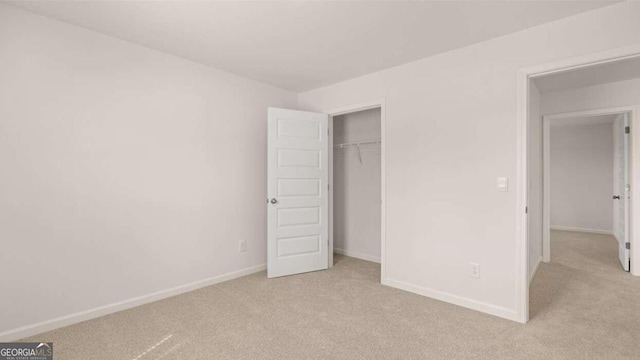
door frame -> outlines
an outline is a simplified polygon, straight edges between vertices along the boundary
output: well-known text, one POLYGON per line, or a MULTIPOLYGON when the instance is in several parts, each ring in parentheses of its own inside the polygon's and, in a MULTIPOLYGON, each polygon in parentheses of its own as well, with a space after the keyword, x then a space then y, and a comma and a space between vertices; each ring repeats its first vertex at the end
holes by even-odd
POLYGON ((381 237, 381 252, 380 256, 381 272, 381 283, 386 285, 386 135, 385 104, 385 98, 329 109, 322 112, 329 114, 329 142, 328 140, 329 148, 329 267, 333 267, 333 252, 334 248, 333 227, 333 191, 334 187, 333 180, 333 123, 334 117, 351 113, 378 108, 380 108, 381 144, 381 205, 380 209, 381 213, 381 227, 380 231, 381 237))
MULTIPOLYGON (((540 65, 519 69, 517 75, 517 142, 516 157, 517 161, 516 200, 515 214, 516 218, 516 262, 516 302, 517 320, 522 323, 527 323, 529 319, 529 284, 528 269, 529 265, 528 252, 528 221, 527 210, 528 188, 529 184, 527 167, 528 145, 529 102, 530 98, 529 89, 531 80, 537 77, 625 59, 640 56, 640 45, 633 45, 580 56, 568 58, 540 65)), ((640 245, 638 240, 631 235, 631 273, 640 277, 640 251, 633 251, 640 245)), ((632 142, 640 145, 640 123, 635 119, 631 125, 631 134, 632 142)), ((636 228, 640 228, 640 211, 632 214, 631 224, 636 228)), ((631 183, 631 194, 640 193, 640 183, 631 183)), ((636 147, 631 154, 635 159, 640 159, 640 147, 636 147)), ((631 197, 631 208, 638 202, 640 197, 631 197)), ((631 175, 631 177, 640 179, 640 173, 631 175)), ((633 166, 634 171, 640 172, 640 166, 633 166)))
MULTIPOLYGON (((622 106, 624 107, 604 108, 598 109, 564 113, 552 114, 542 116, 543 134, 542 140, 543 154, 543 203, 542 233, 543 239, 543 262, 550 262, 551 258, 551 235, 550 212, 551 211, 550 180, 551 175, 550 168, 550 130, 551 122, 560 121, 564 119, 583 118, 596 116, 628 114, 629 126, 633 123, 633 119, 638 115, 637 108, 633 106, 622 106)), ((630 133, 629 142, 629 169, 630 177, 629 182, 633 185, 633 171, 634 167, 633 148, 633 138, 630 133)), ((634 238, 630 235, 633 233, 633 222, 629 221, 629 228, 630 240, 634 238)), ((632 196, 629 202, 630 214, 629 219, 632 219, 632 200, 635 198, 632 196)))

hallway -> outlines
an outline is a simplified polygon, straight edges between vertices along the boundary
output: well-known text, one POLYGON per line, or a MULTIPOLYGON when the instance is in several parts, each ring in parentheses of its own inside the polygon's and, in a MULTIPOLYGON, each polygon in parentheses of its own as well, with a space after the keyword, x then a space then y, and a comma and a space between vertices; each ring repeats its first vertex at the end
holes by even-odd
POLYGON ((530 325, 534 328, 544 322, 546 331, 538 336, 554 342, 574 345, 581 344, 586 348, 591 348, 590 352, 583 354, 580 358, 620 358, 624 356, 635 357, 640 356, 640 279, 631 275, 623 270, 618 260, 617 242, 613 236, 564 231, 552 231, 551 244, 551 263, 542 263, 530 289, 530 325), (597 348, 592 345, 596 343, 601 344, 597 348))

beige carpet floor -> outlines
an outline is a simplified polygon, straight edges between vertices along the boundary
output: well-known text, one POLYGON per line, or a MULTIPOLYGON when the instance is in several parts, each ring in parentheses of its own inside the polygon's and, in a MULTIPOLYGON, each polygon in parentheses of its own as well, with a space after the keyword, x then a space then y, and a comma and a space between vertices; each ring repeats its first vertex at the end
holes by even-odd
POLYGON ((378 264, 340 256, 331 270, 269 280, 263 272, 32 337, 26 341, 53 341, 57 360, 92 359, 146 360, 151 359, 497 359, 640 359, 640 280, 623 271, 618 264, 615 240, 611 236, 561 232, 552 232, 552 263, 541 265, 531 289, 531 321, 524 325, 380 285, 378 264))

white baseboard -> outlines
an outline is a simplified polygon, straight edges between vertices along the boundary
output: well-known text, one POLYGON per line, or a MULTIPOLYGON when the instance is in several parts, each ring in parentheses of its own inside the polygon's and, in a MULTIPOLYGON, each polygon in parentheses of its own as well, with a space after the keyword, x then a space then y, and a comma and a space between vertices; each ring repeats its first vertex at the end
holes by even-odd
POLYGON ((570 231, 581 232, 597 234, 614 235, 612 231, 608 230, 597 229, 581 228, 573 227, 559 226, 553 225, 549 227, 551 228, 549 229, 553 230, 570 231))
POLYGON ((59 317, 34 324, 28 325, 13 329, 0 333, 0 342, 8 342, 32 336, 62 327, 78 323, 149 303, 195 290, 265 270, 267 264, 262 264, 206 279, 145 295, 83 311, 59 317))
POLYGON ((613 234, 614 238, 615 236, 616 241, 620 242, 621 235, 618 231, 614 231, 613 234))
POLYGON ((334 252, 341 255, 347 256, 377 263, 378 263, 382 262, 379 256, 378 257, 353 251, 344 249, 334 248, 334 252))
POLYGON ((537 260, 532 272, 529 277, 529 284, 530 286, 538 270, 541 263, 542 263, 543 259, 542 257, 539 257, 537 260))
POLYGON ((404 282, 388 278, 386 278, 383 285, 385 285, 417 294, 463 307, 485 313, 518 322, 520 322, 519 316, 515 310, 497 306, 437 290, 421 287, 404 282))

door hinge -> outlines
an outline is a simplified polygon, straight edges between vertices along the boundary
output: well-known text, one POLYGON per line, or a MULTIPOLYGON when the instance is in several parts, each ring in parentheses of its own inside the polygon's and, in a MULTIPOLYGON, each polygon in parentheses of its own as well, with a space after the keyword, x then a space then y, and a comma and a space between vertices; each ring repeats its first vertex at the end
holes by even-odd
POLYGON ((625 128, 625 133, 628 134, 630 133, 630 128, 631 127, 627 126, 625 128))
POLYGON ((327 135, 330 136, 330 131, 328 127, 327 130, 327 135))
POLYGON ((330 184, 327 184, 327 188, 329 192, 330 190, 330 184))
POLYGON ((630 248, 630 242, 626 242, 625 245, 625 247, 628 251, 630 248))
POLYGON ((525 207, 525 213, 528 214, 528 207, 525 207))

